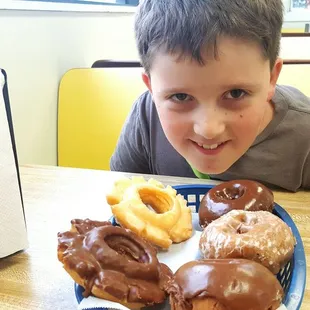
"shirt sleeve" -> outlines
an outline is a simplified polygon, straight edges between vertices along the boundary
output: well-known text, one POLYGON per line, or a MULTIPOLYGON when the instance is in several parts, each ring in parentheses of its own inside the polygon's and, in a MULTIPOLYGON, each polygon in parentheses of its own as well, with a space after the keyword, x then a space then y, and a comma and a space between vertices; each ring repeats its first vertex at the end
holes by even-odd
POLYGON ((110 167, 111 171, 116 171, 136 173, 150 174, 149 155, 148 144, 149 146, 149 140, 147 142, 148 132, 146 116, 144 112, 145 106, 147 103, 143 94, 134 104, 132 109, 125 122, 120 135, 114 152, 110 160, 110 167))

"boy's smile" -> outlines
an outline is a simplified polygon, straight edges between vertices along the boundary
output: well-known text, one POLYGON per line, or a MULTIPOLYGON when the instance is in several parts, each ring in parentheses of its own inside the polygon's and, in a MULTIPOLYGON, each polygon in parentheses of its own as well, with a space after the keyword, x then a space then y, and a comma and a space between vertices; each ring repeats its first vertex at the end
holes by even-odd
POLYGON ((257 136, 261 133, 271 120, 273 116, 273 107, 271 101, 278 76, 283 62, 279 59, 271 73, 269 61, 264 58, 258 44, 236 39, 220 38, 217 43, 218 55, 216 61, 212 55, 206 53, 204 59, 205 63, 202 65, 188 58, 181 58, 176 55, 170 55, 158 51, 152 63, 150 77, 143 75, 144 81, 151 91, 163 129, 170 143, 192 166, 202 173, 217 174, 224 172, 250 148, 257 136))

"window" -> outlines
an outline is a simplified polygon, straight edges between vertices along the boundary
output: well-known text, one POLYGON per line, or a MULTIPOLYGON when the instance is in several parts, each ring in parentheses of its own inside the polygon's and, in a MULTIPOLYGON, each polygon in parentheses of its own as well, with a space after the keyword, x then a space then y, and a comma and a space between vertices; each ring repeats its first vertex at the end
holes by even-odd
POLYGON ((306 9, 310 10, 310 0, 293 0, 292 3, 292 10, 297 9, 306 9))
POLYGON ((79 4, 83 4, 102 5, 106 4, 119 5, 130 5, 135 6, 137 5, 139 1, 137 0, 22 0, 20 1, 37 2, 41 2, 60 3, 64 3, 79 4))
POLYGON ((283 0, 283 1, 285 8, 285 13, 284 22, 291 23, 301 23, 307 25, 310 21, 310 0, 283 0))
POLYGON ((0 0, 0 9, 7 9, 30 10, 36 10, 59 11, 68 11, 91 12, 134 12, 140 0, 0 0))

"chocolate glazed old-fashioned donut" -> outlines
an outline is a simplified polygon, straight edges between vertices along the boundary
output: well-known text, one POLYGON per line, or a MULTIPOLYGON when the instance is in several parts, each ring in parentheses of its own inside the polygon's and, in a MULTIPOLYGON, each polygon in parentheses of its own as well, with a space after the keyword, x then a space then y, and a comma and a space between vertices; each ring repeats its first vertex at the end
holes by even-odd
POLYGON ((247 180, 236 180, 224 182, 214 187, 208 191, 201 201, 199 209, 199 223, 203 228, 216 219, 232 210, 236 209, 250 211, 259 211, 259 210, 272 212, 274 205, 274 197, 272 191, 262 184, 255 181, 247 180))
POLYGON ((63 264, 65 269, 74 280, 77 283, 85 288, 84 295, 86 297, 92 294, 97 297, 117 302, 122 304, 131 309, 138 309, 145 306, 160 303, 164 301, 166 297, 165 287, 172 276, 172 271, 165 265, 158 262, 155 248, 141 238, 130 231, 120 227, 113 226, 108 222, 103 222, 88 220, 72 220, 72 230, 62 233, 58 233, 58 258, 63 264))

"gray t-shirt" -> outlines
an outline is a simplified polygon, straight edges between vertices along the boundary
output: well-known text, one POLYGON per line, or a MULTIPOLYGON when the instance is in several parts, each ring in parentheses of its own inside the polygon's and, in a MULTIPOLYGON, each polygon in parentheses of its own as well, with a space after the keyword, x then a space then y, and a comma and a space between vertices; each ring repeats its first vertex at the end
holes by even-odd
MULTIPOLYGON (((294 191, 300 188, 310 188, 310 99, 293 87, 285 86, 277 86, 273 101, 275 108, 274 118, 257 138, 247 152, 224 173, 216 175, 210 175, 211 179, 225 180, 242 179, 250 179, 259 181, 269 186, 275 186, 294 191)), ((164 175, 188 177, 196 177, 188 163, 172 146, 166 138, 160 123, 155 105, 149 92, 145 92, 135 103, 124 125, 115 150, 110 163, 111 170, 118 171, 159 175, 164 175)))

